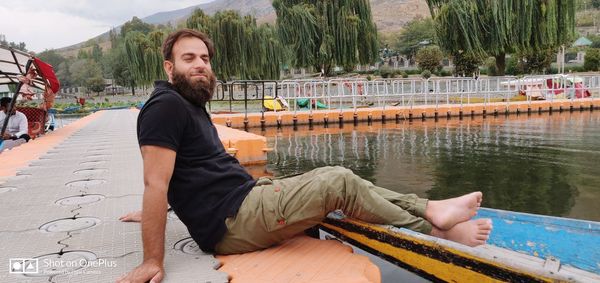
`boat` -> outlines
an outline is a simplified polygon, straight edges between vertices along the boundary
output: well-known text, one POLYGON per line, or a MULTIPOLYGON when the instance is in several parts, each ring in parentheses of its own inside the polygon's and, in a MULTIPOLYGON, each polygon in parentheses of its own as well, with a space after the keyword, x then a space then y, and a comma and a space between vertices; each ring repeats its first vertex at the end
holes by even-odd
MULTIPOLYGON (((32 55, 9 47, 0 46, 0 85, 16 85, 16 86, 9 109, 16 107, 17 98, 20 94, 24 99, 29 99, 39 94, 33 91, 37 88, 41 93, 43 101, 38 107, 17 107, 28 119, 29 133, 32 138, 44 133, 48 109, 52 108, 55 96, 60 88, 60 83, 56 76, 52 66, 46 63, 32 55)), ((9 119, 5 119, 4 124, 0 125, 1 131, 0 135, 4 134, 9 119)), ((0 139, 0 147, 1 149, 4 141, 0 139)))
POLYGON ((281 97, 280 96, 275 98, 271 96, 265 95, 264 98, 263 104, 263 108, 268 111, 281 111, 286 110, 290 107, 289 106, 286 100, 281 97))
POLYGON ((591 93, 588 88, 584 85, 584 81, 582 77, 570 75, 561 75, 563 74, 545 77, 532 77, 513 80, 502 82, 501 85, 517 91, 521 95, 529 97, 532 99, 543 100, 555 98, 565 98, 570 99, 591 97, 591 93))
POLYGON ((481 208, 477 217, 492 218, 494 229, 487 244, 479 247, 471 247, 404 229, 367 223, 345 218, 338 213, 331 215, 319 226, 321 230, 398 266, 433 281, 460 282, 488 282, 493 281, 516 282, 600 282, 600 223, 575 219, 538 215, 493 209, 481 208))
POLYGON ((328 107, 326 104, 322 103, 315 99, 310 99, 312 100, 306 99, 297 99, 297 105, 302 108, 309 107, 309 101, 313 109, 327 109, 328 107))

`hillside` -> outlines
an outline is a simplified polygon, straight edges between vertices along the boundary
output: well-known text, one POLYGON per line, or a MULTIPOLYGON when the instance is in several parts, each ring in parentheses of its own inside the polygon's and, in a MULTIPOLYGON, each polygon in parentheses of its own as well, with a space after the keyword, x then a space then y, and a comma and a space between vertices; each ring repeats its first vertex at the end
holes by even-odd
MULTIPOLYGON (((239 1, 233 0, 218 0, 210 3, 194 6, 183 9, 159 13, 143 18, 145 22, 156 24, 163 24, 168 22, 175 23, 182 21, 190 15, 194 10, 199 8, 212 15, 217 11, 224 10, 236 10, 245 15, 249 14, 255 16, 259 22, 274 22, 276 17, 275 12, 271 4, 271 0, 243 0, 239 1)), ((372 12, 376 23, 380 31, 385 32, 400 30, 405 23, 417 17, 429 17, 429 10, 425 0, 371 0, 372 12)))
POLYGON ((212 15, 218 11, 225 10, 235 10, 240 11, 241 14, 246 15, 250 14, 259 19, 270 17, 270 13, 274 15, 274 11, 271 5, 271 0, 216 0, 216 1, 204 4, 193 6, 178 10, 161 12, 141 19, 147 23, 158 24, 164 24, 168 22, 176 23, 186 19, 194 10, 201 9, 207 14, 212 15))
MULTIPOLYGON (((275 12, 271 4, 271 0, 216 0, 209 3, 197 5, 182 9, 157 13, 147 17, 142 18, 143 21, 153 24, 165 24, 170 22, 175 25, 183 21, 196 9, 201 9, 208 14, 211 15, 220 10, 237 10, 243 15, 252 15, 257 18, 258 23, 274 23, 276 19, 275 12)), ((417 17, 429 17, 429 10, 425 0, 371 0, 371 6, 374 19, 379 31, 385 33, 399 31, 408 22, 417 17)), ((85 43, 85 42, 58 49, 57 51, 64 56, 75 56, 85 43)), ((108 48, 108 30, 107 32, 92 39, 98 41, 103 49, 108 48)))

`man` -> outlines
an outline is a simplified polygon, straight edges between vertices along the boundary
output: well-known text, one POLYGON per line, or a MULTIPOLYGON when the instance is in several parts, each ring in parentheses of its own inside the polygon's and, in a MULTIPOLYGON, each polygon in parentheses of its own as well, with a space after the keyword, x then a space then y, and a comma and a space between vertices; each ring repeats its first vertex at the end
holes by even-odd
MULTIPOLYGON (((210 60, 214 53, 213 44, 204 34, 186 29, 170 34, 163 45, 164 67, 170 81, 156 81, 155 90, 138 116, 138 139, 143 160, 145 186, 141 219, 144 256, 142 264, 118 280, 118 282, 160 282, 165 274, 163 270, 165 226, 168 203, 187 228, 194 240, 202 250, 222 254, 242 253, 265 248, 276 244, 320 223, 329 212, 340 209, 348 216, 373 223, 389 224, 414 230, 473 246, 485 243, 492 228, 490 219, 470 220, 480 206, 482 195, 478 192, 443 201, 430 201, 411 195, 403 195, 377 187, 353 174, 350 170, 340 167, 319 168, 299 176, 282 179, 261 178, 254 180, 235 159, 225 152, 204 105, 212 96, 216 80, 211 68, 210 60)), ((125 220, 140 217, 136 213, 121 218, 125 220)))
MULTIPOLYGON (((11 112, 7 127, 5 132, 3 136, 3 140, 17 140, 22 139, 26 142, 28 142, 30 138, 28 134, 28 122, 26 116, 22 113, 13 108, 11 112)), ((4 126, 4 121, 7 116, 7 112, 11 102, 12 102, 12 98, 8 97, 4 97, 0 99, 0 129, 4 126)))

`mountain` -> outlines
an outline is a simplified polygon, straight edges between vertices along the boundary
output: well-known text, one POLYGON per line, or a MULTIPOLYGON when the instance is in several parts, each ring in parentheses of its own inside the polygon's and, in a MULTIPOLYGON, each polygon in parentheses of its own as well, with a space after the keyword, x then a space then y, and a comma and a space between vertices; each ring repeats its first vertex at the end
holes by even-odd
POLYGON ((153 24, 165 24, 169 22, 175 24, 186 19, 195 9, 201 9, 207 14, 212 15, 218 11, 225 10, 237 10, 243 15, 252 15, 258 19, 262 19, 275 18, 275 12, 272 7, 270 0, 218 0, 211 2, 193 6, 177 10, 157 13, 141 19, 146 22, 153 24))
MULTIPOLYGON (((184 20, 196 9, 201 9, 206 13, 211 15, 220 10, 237 10, 243 15, 252 15, 257 18, 258 22, 275 22, 276 16, 270 0, 217 0, 212 2, 172 11, 162 12, 143 18, 143 21, 154 24, 165 24, 169 22, 174 24, 184 20)), ((385 32, 389 32, 401 30, 406 23, 417 17, 429 17, 429 10, 425 0, 371 0, 371 6, 374 19, 380 31, 385 32)))
MULTIPOLYGON (((153 24, 165 24, 169 23, 176 25, 188 18, 194 10, 201 9, 207 14, 212 15, 218 11, 225 10, 237 10, 243 15, 252 15, 256 18, 258 23, 274 23, 276 20, 276 14, 271 4, 272 0, 215 0, 215 1, 177 10, 161 12, 142 18, 143 21, 153 24)), ((370 0, 373 17, 379 31, 385 33, 400 31, 406 23, 416 18, 424 18, 430 16, 428 7, 425 0, 370 0)), ((86 42, 73 45, 56 50, 63 56, 76 56, 80 48, 84 48, 86 42)), ((108 32, 91 39, 100 43, 102 49, 109 48, 108 37, 108 32)))

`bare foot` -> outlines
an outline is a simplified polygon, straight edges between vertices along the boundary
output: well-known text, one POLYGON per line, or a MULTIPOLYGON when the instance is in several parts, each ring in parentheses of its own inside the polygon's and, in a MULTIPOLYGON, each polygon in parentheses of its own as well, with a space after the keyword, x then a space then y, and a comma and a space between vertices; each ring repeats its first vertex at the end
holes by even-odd
POLYGON ((474 216, 475 216, 481 204, 482 198, 482 192, 474 192, 459 197, 438 201, 428 201, 425 213, 425 218, 436 227, 442 230, 448 230, 457 224, 469 220, 474 216))
POLYGON ((119 220, 123 222, 141 222, 142 218, 142 212, 141 210, 139 211, 130 212, 126 214, 119 217, 119 220))
POLYGON ((459 223, 454 226, 449 230, 445 231, 434 227, 430 235, 456 242, 473 247, 485 244, 492 230, 492 223, 491 219, 477 219, 459 223))

